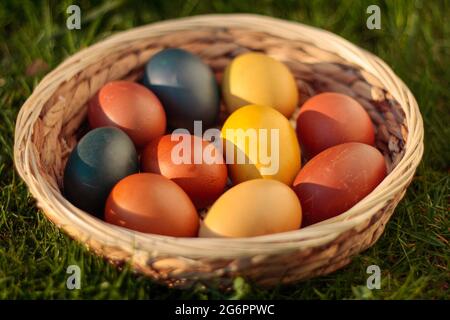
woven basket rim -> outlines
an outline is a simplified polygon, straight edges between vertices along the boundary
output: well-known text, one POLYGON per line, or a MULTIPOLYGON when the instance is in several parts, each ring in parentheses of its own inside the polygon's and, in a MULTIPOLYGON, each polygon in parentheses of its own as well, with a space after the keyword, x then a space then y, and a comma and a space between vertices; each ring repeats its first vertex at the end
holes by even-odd
POLYGON ((97 234, 101 228, 104 237, 95 241, 105 241, 118 247, 133 248, 153 251, 157 254, 176 255, 188 257, 233 257, 258 254, 279 253, 301 248, 316 247, 329 242, 369 219, 390 200, 405 187, 413 176, 423 154, 423 121, 415 98, 407 87, 381 59, 331 32, 294 22, 289 22, 275 18, 250 14, 214 14, 162 21, 121 32, 78 52, 63 62, 42 80, 21 108, 17 119, 14 146, 14 159, 17 170, 42 209, 47 213, 52 212, 64 218, 66 223, 59 226, 67 231, 72 228, 82 229, 85 234, 97 234), (214 28, 229 27, 236 27, 252 29, 292 40, 301 39, 334 53, 369 72, 381 82, 399 103, 404 111, 408 134, 403 158, 378 187, 356 205, 340 216, 295 231, 249 238, 220 239, 190 238, 175 238, 150 234, 144 234, 110 225, 83 212, 73 206, 59 193, 51 191, 51 186, 43 177, 32 173, 38 172, 36 161, 33 157, 34 147, 31 142, 33 124, 39 115, 46 98, 50 96, 60 84, 69 79, 79 72, 77 65, 82 60, 86 63, 92 62, 89 53, 95 50, 104 52, 119 46, 127 46, 127 41, 158 36, 177 31, 189 30, 202 27, 214 28), (42 200, 42 188, 51 193, 52 202, 42 200))

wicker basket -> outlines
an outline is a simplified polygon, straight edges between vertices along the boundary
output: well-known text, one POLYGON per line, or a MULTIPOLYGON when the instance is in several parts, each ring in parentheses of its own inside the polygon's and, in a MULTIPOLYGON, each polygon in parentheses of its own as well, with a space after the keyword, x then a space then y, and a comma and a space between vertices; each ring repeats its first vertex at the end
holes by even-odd
POLYGON ((130 262, 135 269, 171 286, 186 286, 197 282, 229 286, 233 278, 240 275, 262 285, 288 283, 330 273, 349 263, 352 256, 369 247, 376 242, 410 182, 423 154, 423 122, 416 102, 410 91, 382 60, 333 34, 304 25, 256 15, 208 15, 161 22, 122 32, 79 52, 65 61, 43 79, 20 110, 16 126, 14 152, 15 163, 18 171, 47 217, 68 234, 102 256, 115 263, 130 262), (74 207, 62 195, 60 190, 64 165, 86 117, 86 103, 105 82, 120 79, 138 79, 147 60, 158 51, 167 47, 179 47, 195 53, 213 68, 219 81, 225 67, 234 56, 250 50, 263 52, 285 63, 296 77, 302 103, 310 96, 323 91, 336 91, 355 97, 369 113, 376 128, 376 146, 384 154, 389 174, 373 192, 342 215, 296 231, 244 239, 175 238, 141 233, 108 224, 74 207))

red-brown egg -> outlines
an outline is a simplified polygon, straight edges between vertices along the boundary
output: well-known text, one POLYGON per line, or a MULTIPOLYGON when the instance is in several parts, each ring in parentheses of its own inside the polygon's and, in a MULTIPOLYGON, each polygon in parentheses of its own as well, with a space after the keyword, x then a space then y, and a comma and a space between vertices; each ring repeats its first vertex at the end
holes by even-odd
POLYGON ((145 146, 149 141, 163 135, 166 129, 166 117, 165 112, 158 98, 148 89, 140 84, 128 81, 115 81, 105 84, 89 102, 88 111, 89 124, 93 128, 108 126, 113 126, 123 130, 132 140, 138 148, 145 146))
POLYGON ((105 220, 110 223, 127 228, 142 232, 163 235, 181 237, 193 237, 197 235, 199 224, 199 220, 196 209, 190 199, 180 187, 172 181, 162 176, 149 173, 140 173, 128 176, 117 183, 111 192, 108 198, 105 209, 105 220))
POLYGON ((340 93, 327 92, 315 96, 307 100, 301 108, 297 120, 297 125, 296 129, 298 138, 302 146, 302 150, 307 158, 311 158, 327 148, 340 144, 348 142, 359 142, 371 145, 374 145, 374 129, 368 114, 362 106, 355 99, 340 93))
POLYGON ((213 144, 199 137, 187 134, 181 134, 176 137, 171 135, 166 135, 149 143, 141 154, 141 170, 145 172, 151 172, 163 175, 178 184, 189 196, 197 208, 203 208, 211 204, 223 193, 227 180, 227 168, 224 162, 222 154, 213 144))
POLYGON ((386 176, 386 167, 383 155, 376 149, 370 145, 359 143, 345 143, 328 149, 320 153, 312 159, 301 169, 294 182, 293 188, 299 198, 303 211, 303 227, 331 218, 348 210, 370 193, 386 176))

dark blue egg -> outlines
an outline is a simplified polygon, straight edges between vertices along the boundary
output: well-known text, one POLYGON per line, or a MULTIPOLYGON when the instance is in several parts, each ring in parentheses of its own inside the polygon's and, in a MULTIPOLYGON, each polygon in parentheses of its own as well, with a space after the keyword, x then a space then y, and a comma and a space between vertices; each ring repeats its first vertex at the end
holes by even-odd
POLYGON ((179 128, 185 128, 193 132, 194 120, 201 121, 204 129, 213 126, 217 121, 220 109, 220 99, 218 86, 213 73, 209 67, 198 57, 184 50, 171 48, 163 50, 158 53, 149 60, 145 68, 145 73, 142 81, 152 92, 156 94, 162 103, 166 112, 168 124, 172 129, 179 128))
POLYGON ((66 165, 64 175, 64 195, 71 203, 80 209, 98 216, 102 216, 106 200, 111 190, 118 181, 131 174, 138 172, 138 156, 133 143, 126 133, 119 129, 111 127, 100 127, 89 132, 83 137, 72 151, 66 165))

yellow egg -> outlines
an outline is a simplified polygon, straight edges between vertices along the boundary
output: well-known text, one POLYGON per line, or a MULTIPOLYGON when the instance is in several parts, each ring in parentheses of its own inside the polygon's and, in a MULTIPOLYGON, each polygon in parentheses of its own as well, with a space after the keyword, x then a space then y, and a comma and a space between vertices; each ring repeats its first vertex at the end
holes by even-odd
POLYGON ((232 181, 236 184, 248 180, 261 178, 278 180, 288 185, 292 183, 301 166, 300 148, 296 135, 287 118, 273 108, 255 105, 248 105, 237 110, 230 115, 224 124, 221 131, 226 159, 232 181))
POLYGON ((288 118, 293 114, 298 102, 298 92, 295 80, 288 68, 280 62, 268 56, 261 53, 252 52, 238 56, 229 64, 224 73, 222 85, 223 96, 227 107, 227 111, 230 113, 243 106, 250 104, 255 104, 269 106, 275 108, 288 118))
POLYGON ((199 237, 247 237, 264 235, 295 230, 300 228, 302 217, 302 211, 300 203, 296 195, 293 190, 284 184, 274 180, 257 179, 248 181, 238 185, 230 189, 217 200, 210 209, 201 225, 199 233, 199 237))

